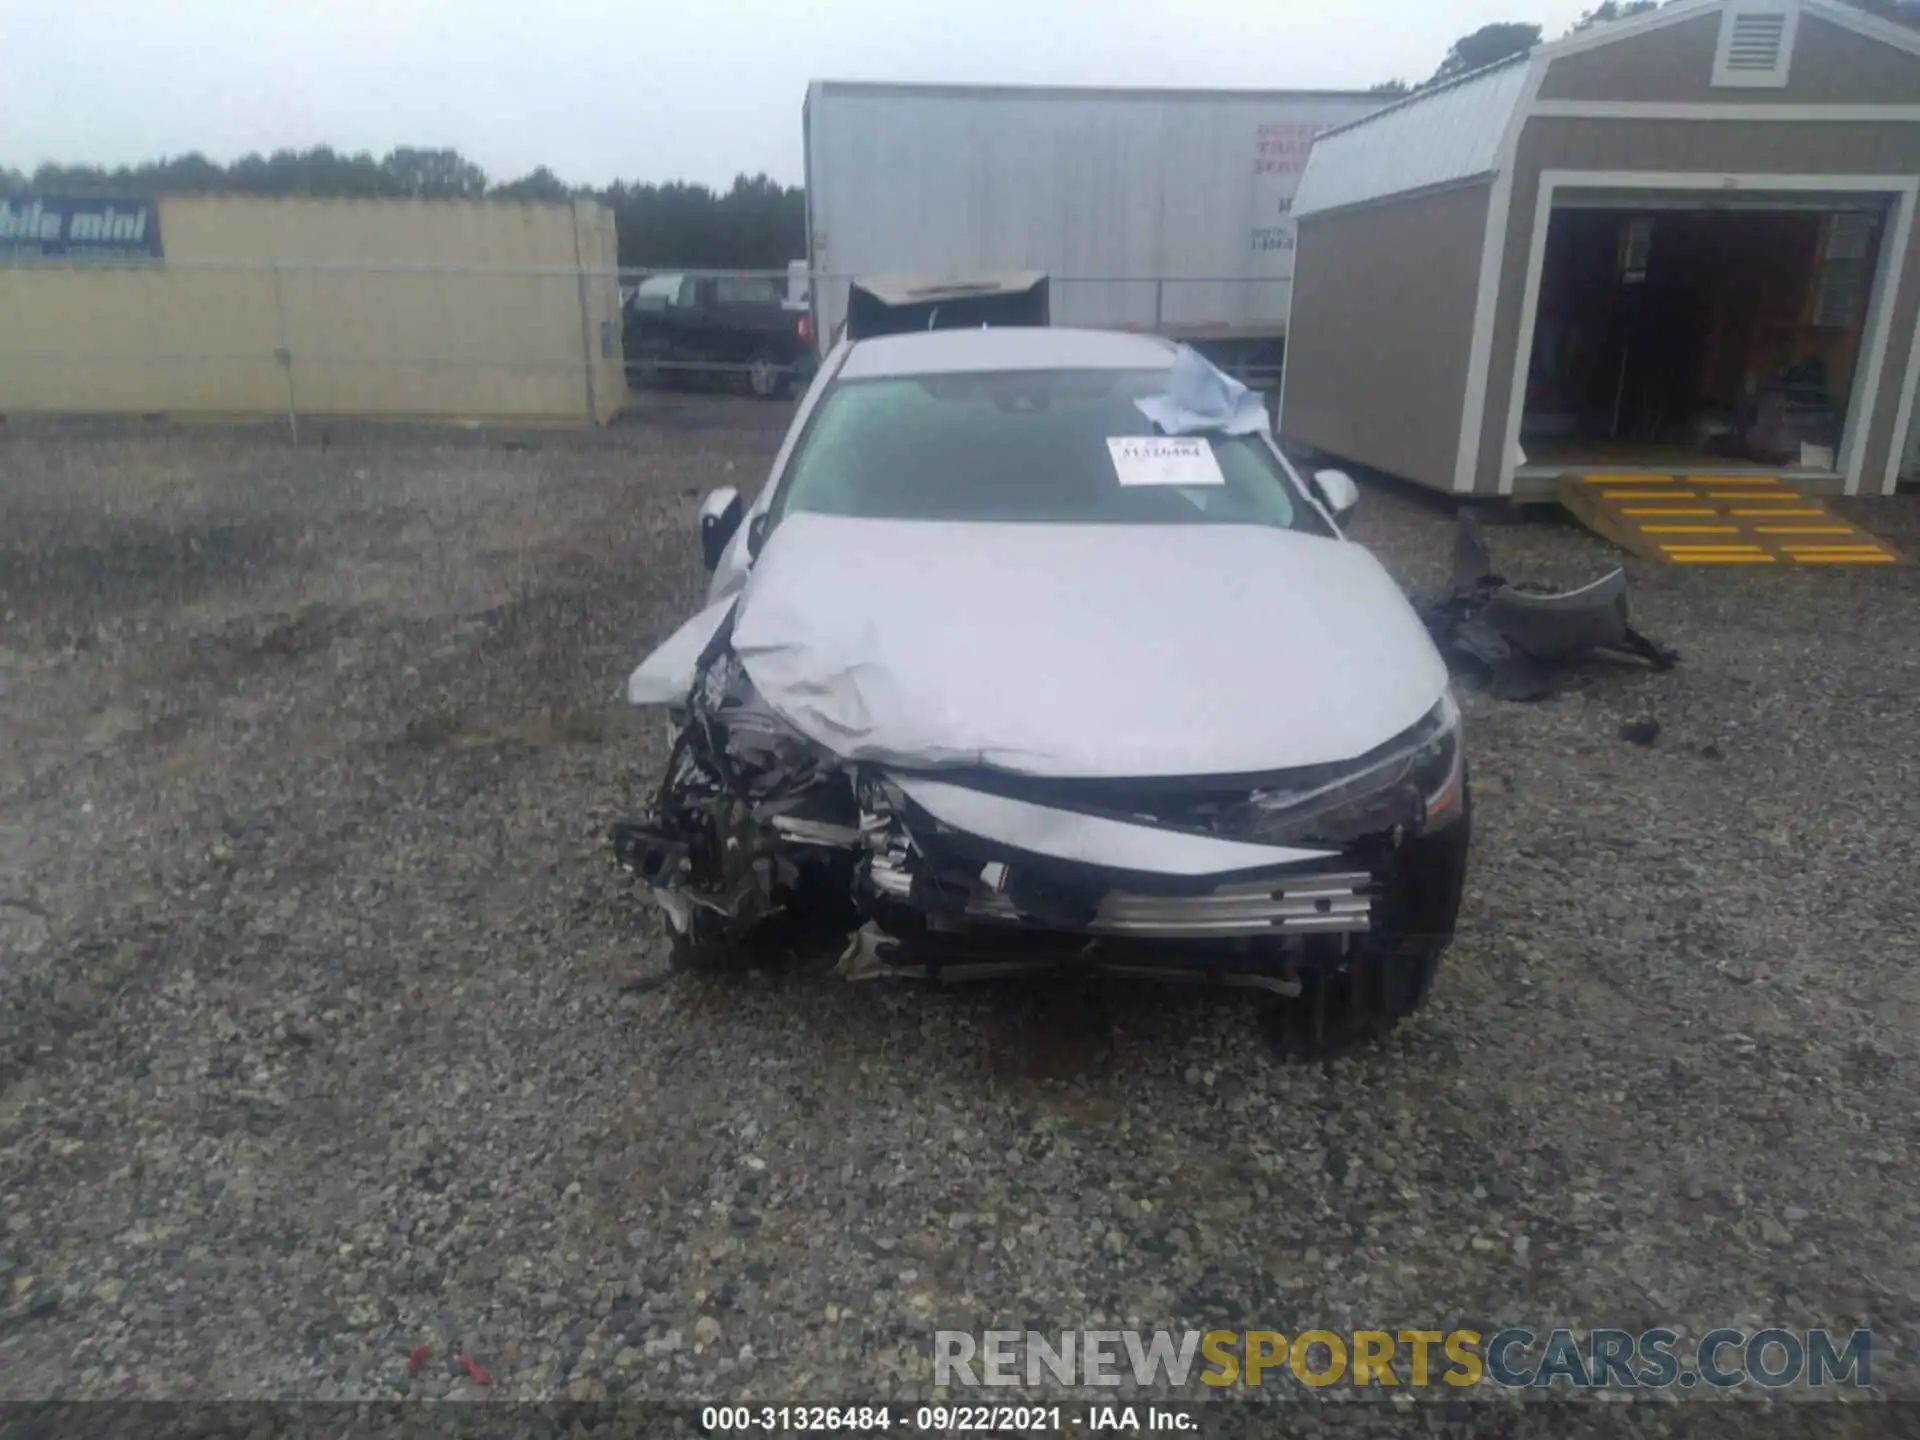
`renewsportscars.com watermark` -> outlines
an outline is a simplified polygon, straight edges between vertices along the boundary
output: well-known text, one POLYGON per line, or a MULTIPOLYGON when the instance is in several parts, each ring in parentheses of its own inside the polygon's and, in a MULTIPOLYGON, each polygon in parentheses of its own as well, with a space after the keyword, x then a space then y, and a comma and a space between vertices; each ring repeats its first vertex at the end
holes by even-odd
POLYGON ((1872 1337, 1868 1330, 1715 1329, 1692 1341, 1665 1327, 1641 1331, 1507 1328, 1486 1336, 1474 1330, 1236 1331, 937 1331, 934 1338, 934 1384, 963 1387, 1122 1387, 1220 1388, 1277 1385, 1397 1389, 1489 1387, 1565 1391, 1694 1389, 1871 1389, 1872 1337))

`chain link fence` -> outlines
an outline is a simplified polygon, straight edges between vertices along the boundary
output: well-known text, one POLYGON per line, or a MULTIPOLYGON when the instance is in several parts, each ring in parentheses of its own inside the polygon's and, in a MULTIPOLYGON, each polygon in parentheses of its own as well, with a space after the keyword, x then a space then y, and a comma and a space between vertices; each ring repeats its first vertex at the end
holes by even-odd
MULTIPOLYGON (((282 415, 296 439, 303 419, 338 416, 606 423, 627 403, 629 386, 700 383, 783 397, 802 385, 838 336, 851 275, 783 269, 617 268, 589 265, 170 259, 149 264, 79 265, 29 261, 0 263, 0 415, 91 414, 246 416, 282 415)), ((1273 388, 1280 372, 1288 281, 1237 278, 1055 275, 1049 277, 1051 323, 1160 333, 1191 341, 1258 388, 1273 388)))
MULTIPOLYGON (((782 393, 841 338, 852 274, 809 271, 799 263, 782 270, 623 269, 619 276, 626 317, 624 329, 626 370, 631 384, 652 385, 698 376, 745 385, 759 394, 782 393)), ((1191 342, 1256 388, 1275 389, 1281 372, 1290 281, 1286 278, 1047 275, 1052 325, 1155 333, 1191 342)))

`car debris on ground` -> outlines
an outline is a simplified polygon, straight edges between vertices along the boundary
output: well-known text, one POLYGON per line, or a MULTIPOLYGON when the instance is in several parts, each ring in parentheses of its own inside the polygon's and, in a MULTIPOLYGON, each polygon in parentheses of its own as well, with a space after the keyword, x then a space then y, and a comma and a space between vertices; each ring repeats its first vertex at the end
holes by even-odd
POLYGON ((1424 607, 1421 617, 1448 661, 1482 676, 1493 694, 1510 701, 1538 701, 1557 693, 1566 668, 1598 652, 1639 660, 1664 673, 1679 663, 1679 653, 1652 640, 1630 624, 1625 570, 1619 567, 1584 587, 1562 591, 1526 582, 1510 582, 1495 571, 1483 527, 1474 512, 1463 508, 1456 519, 1451 594, 1424 607))

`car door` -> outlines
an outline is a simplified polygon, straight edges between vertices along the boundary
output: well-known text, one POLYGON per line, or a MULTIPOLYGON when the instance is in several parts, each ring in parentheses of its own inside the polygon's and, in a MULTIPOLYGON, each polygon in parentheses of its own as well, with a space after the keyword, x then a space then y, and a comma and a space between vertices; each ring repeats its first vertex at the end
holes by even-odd
POLYGON ((670 343, 672 329, 671 308, 684 283, 684 277, 670 273, 648 276, 637 285, 627 306, 624 328, 624 345, 630 365, 647 357, 656 355, 670 343))
POLYGON ((702 290, 710 291, 711 283, 692 276, 684 276, 678 288, 669 298, 664 314, 664 324, 671 343, 677 351, 702 354, 708 349, 705 323, 705 297, 702 290))
MULTIPOLYGON (((713 332, 724 351, 724 359, 732 363, 745 363, 770 346, 772 341, 787 327, 786 312, 780 309, 778 293, 772 282, 760 277, 720 277, 714 281, 713 332)), ((776 358, 787 359, 787 355, 776 351, 776 358)))

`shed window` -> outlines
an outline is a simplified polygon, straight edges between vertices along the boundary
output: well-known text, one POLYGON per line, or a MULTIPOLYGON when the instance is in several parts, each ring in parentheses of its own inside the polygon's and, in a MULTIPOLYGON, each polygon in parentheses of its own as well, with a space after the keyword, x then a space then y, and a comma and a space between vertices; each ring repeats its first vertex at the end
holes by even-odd
POLYGON ((1875 217, 1866 213, 1833 215, 1828 221, 1812 320, 1814 327, 1847 329, 1855 323, 1867 285, 1867 270, 1875 217))
POLYGON ((1622 284, 1637 284, 1646 282, 1649 265, 1654 222, 1652 217, 1636 217, 1626 222, 1622 228, 1619 259, 1620 279, 1622 284))
POLYGON ((1722 12, 1712 82, 1716 87, 1784 87, 1788 81, 1797 22, 1797 10, 1789 5, 1732 7, 1722 12))

